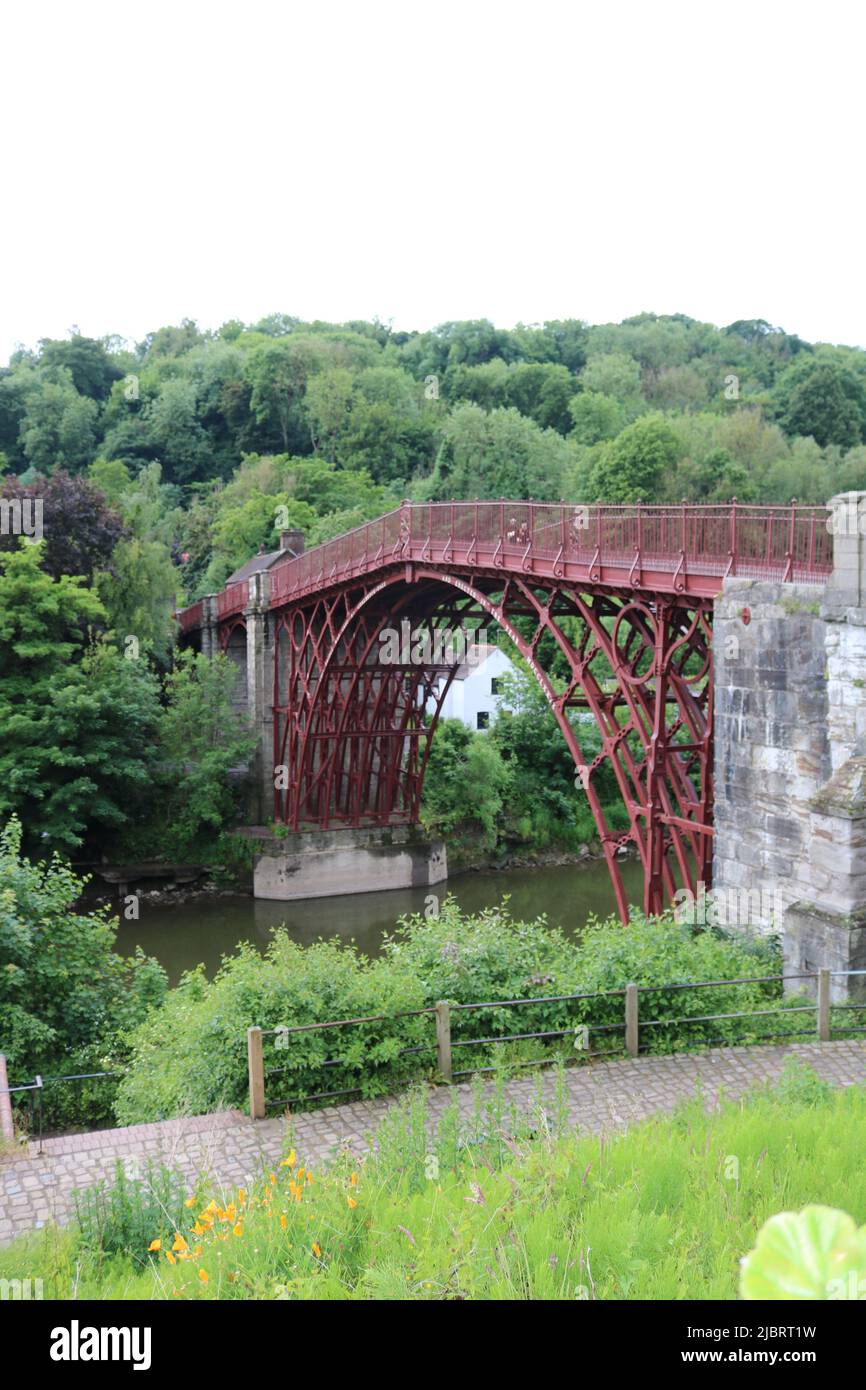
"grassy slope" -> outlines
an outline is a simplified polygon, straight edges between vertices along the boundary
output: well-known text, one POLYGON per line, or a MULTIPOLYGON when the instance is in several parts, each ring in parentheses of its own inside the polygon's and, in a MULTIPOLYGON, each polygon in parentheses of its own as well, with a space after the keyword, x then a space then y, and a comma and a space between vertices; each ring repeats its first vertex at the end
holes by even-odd
POLYGON ((804 1068, 794 1068, 774 1092, 762 1092, 707 1117, 697 1104, 608 1140, 524 1129, 513 1143, 502 1136, 509 1119, 502 1107, 477 1107, 474 1142, 458 1145, 453 1115, 446 1118, 434 1145, 425 1139, 423 1101, 395 1112, 379 1136, 379 1153, 357 1169, 355 1185, 348 1159, 302 1183, 300 1201, 294 1198, 302 1153, 241 1200, 204 1218, 213 1223, 197 1236, 189 1228, 208 1203, 197 1197, 185 1234, 193 1254, 172 1265, 165 1255, 175 1232, 152 1230, 147 1235, 163 1239, 162 1251, 148 1258, 138 1234, 136 1254, 152 1263, 137 1271, 128 1254, 94 1252, 76 1233, 49 1231, 0 1251, 0 1277, 43 1277, 45 1297, 68 1297, 75 1280, 79 1297, 487 1299, 728 1299, 736 1297, 739 1258, 750 1249, 761 1225, 773 1213, 819 1202, 844 1208, 860 1223, 866 1220, 866 1173, 862 1161, 866 1088, 831 1092, 804 1068))

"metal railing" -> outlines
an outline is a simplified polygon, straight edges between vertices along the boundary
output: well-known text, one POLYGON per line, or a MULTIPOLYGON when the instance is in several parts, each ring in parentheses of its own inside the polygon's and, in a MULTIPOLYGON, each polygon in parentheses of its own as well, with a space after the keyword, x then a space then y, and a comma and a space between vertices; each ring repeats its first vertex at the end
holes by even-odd
MULTIPOLYGON (((446 1084, 458 1077, 497 1071, 494 1065, 454 1070, 452 1056, 454 1049, 531 1041, 550 1041, 572 1037, 580 1038, 579 1061, 624 1054, 633 1058, 652 1050, 652 1044, 641 1040, 642 1031, 657 1028, 678 1029, 698 1024, 767 1017, 781 1019, 808 1012, 815 1020, 808 1028, 750 1035, 749 1043, 816 1036, 819 1041, 830 1041, 834 1033, 866 1032, 866 1026, 833 1027, 833 1013, 866 1010, 866 1003, 839 1004, 831 1002, 830 978, 866 975, 866 970, 819 971, 694 982, 676 982, 659 985, 630 984, 616 990, 456 1004, 445 1001, 415 1010, 270 1029, 251 1027, 247 1032, 250 1115, 254 1119, 264 1118, 268 1110, 363 1094, 363 1085, 269 1099, 266 1093, 267 1078, 297 1073, 298 1067, 264 1067, 264 1039, 278 1037, 286 1042, 292 1035, 426 1016, 435 1016, 436 1040, 396 1051, 390 1059, 435 1052, 435 1074, 446 1084), (640 1018, 639 996, 669 992, 811 980, 817 980, 817 997, 815 1003, 739 1011, 645 1019, 640 1018), (596 1024, 578 1023, 565 1028, 495 1034, 483 1037, 453 1038, 451 1022, 452 1014, 619 998, 624 1002, 620 1022, 596 1024), (589 1034, 612 1034, 623 1032, 622 1044, 593 1050, 588 1046, 589 1034)), ((352 1068, 345 1059, 338 1057, 311 1063, 311 1071, 331 1067, 352 1068)), ((700 1038, 698 1046, 734 1045, 728 1037, 700 1038)), ((517 1067, 550 1065, 550 1057, 511 1062, 517 1067)))
MULTIPOLYGON (((716 504, 676 504, 590 505, 501 500, 469 502, 408 503, 273 568, 270 572, 270 607, 276 607, 315 590, 396 561, 517 569, 544 575, 636 586, 647 580, 685 592, 716 593, 727 576, 784 581, 824 583, 833 569, 833 545, 828 506, 716 504)), ((242 610, 247 600, 247 584, 232 585, 217 598, 219 619, 242 610)), ((184 632, 202 621, 195 605, 178 615, 184 632)))
POLYGON ((43 1098, 46 1088, 51 1085, 114 1078, 121 1074, 117 1072, 108 1072, 68 1074, 58 1076, 36 1075, 32 1081, 12 1086, 0 1087, 0 1094, 10 1096, 18 1094, 26 1096, 28 1101, 29 1119, 27 1132, 30 1142, 36 1142, 38 1146, 37 1152, 42 1153, 42 1143, 45 1136, 43 1098))
POLYGON ((219 621, 241 612, 247 606, 249 593, 249 582, 245 580, 234 584, 230 585, 217 595, 217 610, 219 621))

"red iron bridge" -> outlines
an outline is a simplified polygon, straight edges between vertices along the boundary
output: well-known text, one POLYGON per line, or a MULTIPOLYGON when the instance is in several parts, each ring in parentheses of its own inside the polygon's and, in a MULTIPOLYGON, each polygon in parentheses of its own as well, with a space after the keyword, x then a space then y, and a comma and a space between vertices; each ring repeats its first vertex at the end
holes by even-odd
POLYGON ((679 888, 710 883, 712 858, 712 608, 726 578, 824 584, 833 570, 833 539, 827 506, 675 505, 573 505, 502 500, 404 505, 317 548, 285 560, 177 614, 182 636, 211 650, 217 643, 247 669, 247 688, 271 693, 261 701, 264 775, 276 820, 296 829, 417 822, 430 746, 457 663, 443 658, 435 633, 502 629, 525 659, 547 699, 575 764, 575 781, 592 811, 624 921, 628 910, 618 865, 631 845, 644 864, 644 910, 659 912, 679 888), (416 660, 383 639, 407 622, 423 656, 416 660), (610 826, 604 809, 619 797, 629 826, 610 826))

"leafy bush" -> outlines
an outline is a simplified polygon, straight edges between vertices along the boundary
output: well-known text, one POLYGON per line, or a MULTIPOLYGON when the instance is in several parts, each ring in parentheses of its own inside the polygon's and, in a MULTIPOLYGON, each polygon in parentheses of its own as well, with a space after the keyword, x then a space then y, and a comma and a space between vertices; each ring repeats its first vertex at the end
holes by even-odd
MULTIPOLYGON (((352 947, 331 940, 302 948, 280 930, 263 958, 249 944, 240 947, 209 984, 201 970, 192 971, 131 1037, 132 1062, 118 1092, 117 1117, 122 1124, 202 1112, 247 1102, 246 1032, 253 1025, 269 1030, 347 1019, 374 1019, 340 1028, 284 1034, 266 1039, 267 1096, 274 1101, 357 1091, 366 1096, 387 1093, 436 1069, 433 1016, 398 1016, 448 999, 454 1005, 516 999, 535 1000, 518 1008, 453 1009, 452 1020, 456 1071, 559 1056, 577 1058, 588 1026, 592 1051, 622 1046, 623 995, 572 1001, 551 997, 622 989, 629 980, 643 986, 778 973, 782 965, 774 944, 694 931, 670 920, 635 918, 627 929, 616 920, 591 923, 580 943, 571 942, 542 918, 532 923, 513 921, 504 905, 465 917, 450 897, 436 917, 408 916, 385 942, 382 957, 370 962, 352 947), (494 1045, 475 1040, 536 1033, 563 1033, 563 1038, 494 1045)), ((642 996, 642 1017, 662 1021, 643 1035, 653 1052, 722 1040, 743 1041, 754 1037, 754 1023, 747 1019, 674 1026, 676 1020, 762 1008, 777 1009, 772 1018, 760 1020, 763 1031, 799 1026, 800 1015, 787 1012, 777 984, 734 984, 699 991, 659 990, 642 996)))
MULTIPOLYGON (((119 957, 112 948, 117 926, 104 909, 86 915, 74 909, 85 883, 55 856, 49 863, 33 863, 21 855, 21 825, 13 818, 0 834, 0 1034, 9 1063, 10 1085, 32 1081, 37 1073, 46 1077, 107 1070, 122 1058, 121 1034, 140 1022, 165 993, 166 978, 160 964, 138 952, 130 960, 119 957)), ((97 1123, 110 1117, 115 1085, 112 1081, 46 1086, 43 1118, 47 1124, 97 1123)))
POLYGON ((424 1019, 394 1019, 395 1014, 424 1006, 423 986, 405 970, 382 961, 368 962, 351 946, 332 940, 301 947, 280 930, 263 958, 251 945, 242 944, 234 956, 226 958, 214 981, 207 982, 201 969, 186 974, 178 987, 170 992, 163 1007, 139 1028, 132 1038, 133 1062, 118 1091, 117 1114, 120 1124, 190 1113, 202 1113, 247 1102, 246 1030, 254 1024, 267 1030, 335 1020, 387 1015, 386 1020, 347 1028, 285 1035, 268 1040, 267 1065, 281 1072, 268 1082, 268 1095, 281 1098, 358 1087, 366 1096, 388 1092, 418 1074, 418 1056, 400 1057, 401 1049, 430 1042, 424 1019), (338 1055, 339 1066, 326 1065, 338 1055))

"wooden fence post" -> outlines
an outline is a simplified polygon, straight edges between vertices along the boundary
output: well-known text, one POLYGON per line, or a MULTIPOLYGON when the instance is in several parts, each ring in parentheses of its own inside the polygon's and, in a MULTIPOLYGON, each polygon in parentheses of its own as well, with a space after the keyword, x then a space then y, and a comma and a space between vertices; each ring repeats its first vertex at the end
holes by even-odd
POLYGON ((265 1118, 265 1085, 263 1059, 262 1031, 260 1027, 249 1027, 248 1032, 248 1059, 250 1110, 250 1115, 253 1120, 265 1118))
POLYGON ((639 1047, 638 1002, 638 988, 635 983, 626 984, 625 997, 625 1032, 626 1048, 629 1055, 637 1058, 639 1047))
POLYGON ((8 1083, 6 1059, 5 1055, 0 1052, 0 1138, 6 1141, 14 1141, 15 1133, 11 1101, 11 1097, 8 1092, 8 1083))
POLYGON ((446 1001, 438 1001, 435 1007, 437 1044, 437 1054, 438 1070, 446 1082, 452 1082, 451 1038, 450 1025, 450 1004, 446 1001))
POLYGON ((817 1018, 818 1037, 820 1041, 829 1041, 831 1036, 830 1029, 830 969, 823 968, 818 971, 818 982, 817 999, 818 1003, 817 1018))

